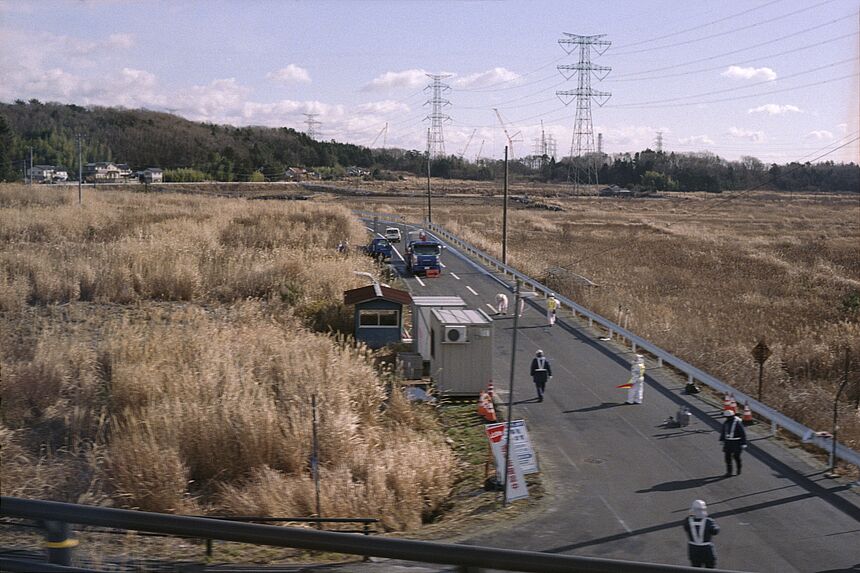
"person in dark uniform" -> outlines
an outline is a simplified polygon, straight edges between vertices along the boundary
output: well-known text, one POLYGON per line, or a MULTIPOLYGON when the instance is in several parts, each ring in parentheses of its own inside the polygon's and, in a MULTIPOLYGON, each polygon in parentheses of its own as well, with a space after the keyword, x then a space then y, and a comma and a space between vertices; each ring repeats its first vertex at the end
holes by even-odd
POLYGON ((725 477, 730 477, 733 475, 732 470, 732 459, 734 459, 735 465, 737 470, 735 475, 740 475, 742 467, 741 456, 742 451, 747 448, 747 441, 744 427, 741 418, 737 417, 732 410, 724 410, 724 416, 725 420, 722 426, 719 440, 723 443, 723 449, 725 458, 726 470, 725 477))
POLYGON ((545 357, 542 350, 537 350, 535 358, 533 358, 530 369, 530 373, 537 390, 537 401, 542 403, 546 384, 548 380, 552 377, 552 373, 549 360, 545 357))
POLYGON ((702 500, 694 500, 691 505, 690 514, 684 522, 683 526, 688 538, 688 555, 693 567, 715 568, 716 562, 716 556, 714 546, 711 537, 719 533, 720 529, 714 520, 708 516, 706 503, 702 500))

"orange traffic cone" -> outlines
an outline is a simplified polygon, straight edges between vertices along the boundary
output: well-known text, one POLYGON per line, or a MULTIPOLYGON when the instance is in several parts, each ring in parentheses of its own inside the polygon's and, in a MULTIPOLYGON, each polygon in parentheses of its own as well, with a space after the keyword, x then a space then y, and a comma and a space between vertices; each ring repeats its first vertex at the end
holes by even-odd
POLYGON ((752 412, 747 401, 744 405, 742 417, 742 421, 744 425, 750 425, 754 423, 752 412))
POLYGON ((481 391, 479 395, 478 406, 478 410, 477 412, 479 416, 486 418, 487 414, 486 405, 486 392, 481 391))
POLYGON ((732 399, 729 394, 724 395, 723 407, 723 411, 731 411, 736 413, 736 405, 732 405, 732 399))
POLYGON ((488 386, 487 393, 491 402, 494 398, 494 386, 492 380, 490 380, 488 386))
POLYGON ((729 397, 733 411, 737 414, 739 410, 738 404, 735 398, 734 397, 733 393, 729 393, 729 397))
POLYGON ((485 411, 486 411, 485 416, 486 419, 491 422, 497 422, 497 417, 495 412, 494 403, 491 397, 488 394, 486 398, 485 411))

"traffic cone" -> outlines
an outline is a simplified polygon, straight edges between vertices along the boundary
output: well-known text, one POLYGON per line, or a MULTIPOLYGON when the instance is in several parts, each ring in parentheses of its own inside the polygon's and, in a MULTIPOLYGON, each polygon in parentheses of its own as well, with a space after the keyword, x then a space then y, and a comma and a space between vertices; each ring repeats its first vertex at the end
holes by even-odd
POLYGON ((732 400, 729 394, 724 395, 723 407, 723 411, 731 411, 736 414, 736 406, 732 406, 732 400))
POLYGON ((495 412, 494 403, 491 397, 488 394, 486 398, 485 411, 485 419, 491 422, 497 422, 497 417, 495 412))
POLYGON ((487 393, 491 402, 494 398, 494 386, 492 380, 490 380, 488 386, 487 393))
POLYGON ((754 422, 752 412, 747 401, 744 405, 742 417, 742 421, 744 425, 752 425, 754 422))
POLYGON ((733 393, 729 393, 729 399, 730 399, 733 411, 737 414, 739 410, 738 404, 735 398, 734 397, 733 393))
POLYGON ((487 414, 486 405, 486 392, 481 391, 479 395, 478 406, 478 410, 477 412, 479 416, 486 418, 487 414))

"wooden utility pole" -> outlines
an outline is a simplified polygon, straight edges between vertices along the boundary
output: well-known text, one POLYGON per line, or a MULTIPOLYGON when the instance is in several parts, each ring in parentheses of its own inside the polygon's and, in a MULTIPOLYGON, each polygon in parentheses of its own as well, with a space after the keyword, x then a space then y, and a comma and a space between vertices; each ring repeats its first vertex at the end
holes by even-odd
POLYGON ((430 131, 428 128, 428 141, 427 164, 427 219, 428 223, 432 223, 431 198, 431 157, 429 141, 430 141, 430 131))

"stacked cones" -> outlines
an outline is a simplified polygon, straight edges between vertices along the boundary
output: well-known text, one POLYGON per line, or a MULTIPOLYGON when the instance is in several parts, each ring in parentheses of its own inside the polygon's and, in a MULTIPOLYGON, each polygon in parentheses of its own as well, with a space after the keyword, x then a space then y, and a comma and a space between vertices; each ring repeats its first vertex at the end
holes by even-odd
POLYGON ((723 411, 732 411, 733 413, 737 413, 737 404, 732 394, 727 394, 724 396, 723 407, 723 411))
POLYGON ((490 380, 488 384, 487 394, 489 395, 489 398, 491 402, 493 401, 494 397, 494 386, 492 380, 490 380))
POLYGON ((478 407, 478 414, 488 421, 493 422, 497 421, 493 400, 488 392, 482 391, 479 396, 478 407))

